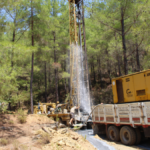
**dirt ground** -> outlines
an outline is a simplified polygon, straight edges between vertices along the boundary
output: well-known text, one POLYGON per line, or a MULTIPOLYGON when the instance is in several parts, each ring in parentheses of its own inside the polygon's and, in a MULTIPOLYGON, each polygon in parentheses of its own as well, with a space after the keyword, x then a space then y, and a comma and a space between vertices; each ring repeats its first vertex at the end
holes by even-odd
POLYGON ((22 124, 18 123, 17 115, 13 114, 15 115, 1 115, 0 118, 0 150, 78 150, 95 150, 94 146, 91 145, 86 139, 86 137, 83 137, 75 132, 64 126, 63 127, 65 128, 57 128, 55 122, 49 118, 43 115, 28 115, 26 121, 26 123, 22 124))

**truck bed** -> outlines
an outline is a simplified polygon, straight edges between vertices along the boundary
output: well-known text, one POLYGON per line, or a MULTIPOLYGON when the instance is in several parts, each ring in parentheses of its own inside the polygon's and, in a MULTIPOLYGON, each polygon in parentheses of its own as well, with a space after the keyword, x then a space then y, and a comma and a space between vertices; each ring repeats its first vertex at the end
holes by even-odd
POLYGON ((110 124, 114 124, 117 126, 125 125, 126 124, 134 127, 135 126, 143 126, 144 128, 150 126, 150 102, 138 102, 140 103, 135 103, 117 104, 103 104, 97 105, 93 111, 92 115, 92 119, 93 123, 110 124))

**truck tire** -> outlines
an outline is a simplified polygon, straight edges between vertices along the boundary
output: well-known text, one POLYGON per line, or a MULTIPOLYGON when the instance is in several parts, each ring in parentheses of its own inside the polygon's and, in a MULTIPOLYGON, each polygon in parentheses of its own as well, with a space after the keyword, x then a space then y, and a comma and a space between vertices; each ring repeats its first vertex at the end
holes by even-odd
POLYGON ((120 140, 120 133, 119 129, 115 126, 109 126, 108 131, 108 136, 109 140, 113 141, 117 141, 116 142, 120 140))
POLYGON ((120 131, 120 138, 122 143, 126 145, 134 145, 136 141, 136 134, 133 128, 132 128, 128 126, 123 126, 120 131))
POLYGON ((135 144, 137 145, 140 144, 142 137, 140 130, 137 128, 135 130, 136 136, 136 140, 135 144))

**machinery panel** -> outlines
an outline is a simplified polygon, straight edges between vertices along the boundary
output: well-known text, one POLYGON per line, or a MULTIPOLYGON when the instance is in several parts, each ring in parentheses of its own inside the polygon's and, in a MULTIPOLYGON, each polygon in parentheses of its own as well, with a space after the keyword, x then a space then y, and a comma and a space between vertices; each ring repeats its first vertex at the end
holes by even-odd
POLYGON ((136 97, 135 95, 135 101, 147 100, 146 89, 146 83, 145 72, 144 72, 137 74, 133 75, 134 83, 135 93, 136 97))
POLYGON ((114 103, 119 103, 134 102, 138 102, 143 101, 150 100, 150 69, 148 70, 139 72, 128 75, 127 75, 113 79, 112 80, 112 85, 113 97, 114 103), (122 91, 123 88, 123 93, 122 91), (124 96, 124 101, 123 99, 124 96), (122 81, 124 82, 121 82, 122 81))
POLYGON ((123 88, 124 98, 124 102, 131 102, 135 101, 134 85, 133 78, 132 76, 128 76, 124 78, 123 79, 123 88))
POLYGON ((146 89, 147 99, 150 100, 150 71, 148 71, 145 73, 146 83, 146 89))

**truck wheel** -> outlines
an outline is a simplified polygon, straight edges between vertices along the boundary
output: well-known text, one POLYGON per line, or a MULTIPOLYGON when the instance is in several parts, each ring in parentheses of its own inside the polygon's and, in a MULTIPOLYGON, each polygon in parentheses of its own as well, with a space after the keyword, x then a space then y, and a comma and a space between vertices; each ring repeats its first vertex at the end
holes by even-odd
POLYGON ((140 144, 142 137, 140 130, 137 128, 135 130, 136 136, 136 140, 135 144, 137 145, 140 144))
POLYGON ((134 145, 136 141, 136 134, 133 128, 132 128, 128 126, 123 126, 121 129, 120 134, 121 142, 126 145, 134 145))
POLYGON ((116 141, 116 142, 120 140, 120 138, 119 129, 115 126, 110 126, 108 129, 108 138, 112 141, 116 141))

